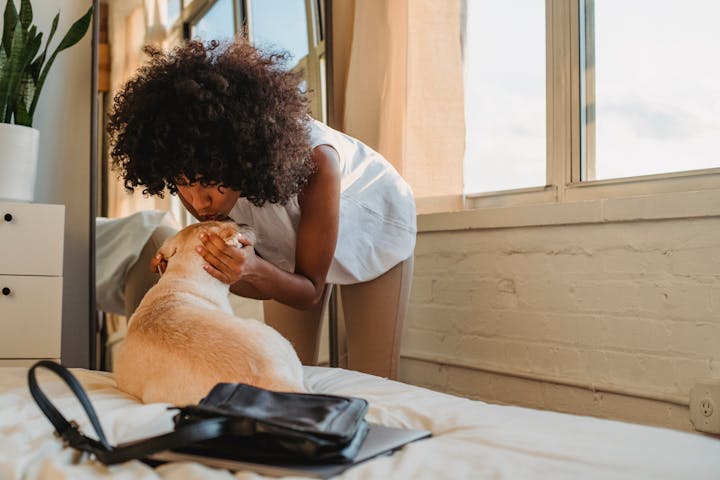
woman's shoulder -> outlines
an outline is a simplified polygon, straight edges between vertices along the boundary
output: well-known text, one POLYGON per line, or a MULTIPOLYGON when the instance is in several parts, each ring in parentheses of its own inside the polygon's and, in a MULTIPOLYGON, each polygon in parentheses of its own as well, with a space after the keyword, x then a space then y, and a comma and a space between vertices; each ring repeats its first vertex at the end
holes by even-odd
POLYGON ((337 144, 338 140, 337 136, 338 132, 327 125, 315 119, 310 118, 309 124, 310 146, 312 150, 321 145, 329 145, 334 146, 337 144))

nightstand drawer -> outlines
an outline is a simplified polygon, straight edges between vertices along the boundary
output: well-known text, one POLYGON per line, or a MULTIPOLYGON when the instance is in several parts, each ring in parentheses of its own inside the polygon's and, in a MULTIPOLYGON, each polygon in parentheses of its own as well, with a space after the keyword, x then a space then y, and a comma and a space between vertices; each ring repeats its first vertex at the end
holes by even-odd
POLYGON ((62 304, 62 277, 20 276, 0 275, 0 359, 15 358, 60 358, 60 349, 62 304))
POLYGON ((0 274, 7 275, 37 275, 62 276, 62 270, 64 233, 64 206, 0 202, 0 270, 0 274))

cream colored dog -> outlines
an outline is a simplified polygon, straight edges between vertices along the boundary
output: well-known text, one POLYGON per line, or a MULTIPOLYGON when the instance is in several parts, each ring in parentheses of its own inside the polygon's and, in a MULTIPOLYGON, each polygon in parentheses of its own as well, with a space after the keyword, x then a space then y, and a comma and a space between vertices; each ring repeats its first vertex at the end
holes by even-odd
POLYGON ((199 235, 203 232, 217 233, 228 245, 239 246, 238 235, 244 235, 254 243, 254 231, 230 222, 209 221, 191 225, 165 241, 159 251, 167 262, 167 268, 157 284, 149 290, 130 319, 127 336, 120 347, 114 363, 115 378, 120 389, 139 398, 144 402, 164 402, 180 405, 196 404, 219 382, 243 383, 278 391, 304 391, 302 366, 291 344, 274 329, 257 320, 238 318, 233 315, 228 298, 229 286, 208 274, 203 268, 204 260, 194 249, 200 244, 199 235))

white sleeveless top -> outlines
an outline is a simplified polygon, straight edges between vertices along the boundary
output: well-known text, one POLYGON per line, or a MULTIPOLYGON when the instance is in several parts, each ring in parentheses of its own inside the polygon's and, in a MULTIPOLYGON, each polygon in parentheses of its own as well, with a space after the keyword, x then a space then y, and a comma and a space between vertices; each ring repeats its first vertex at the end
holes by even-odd
MULTIPOLYGON (((350 284, 373 280, 413 254, 416 238, 416 213, 412 190, 390 163, 379 154, 358 140, 334 130, 320 122, 310 119, 310 148, 328 144, 338 152, 341 174, 341 188, 338 237, 334 256, 326 281, 333 284, 350 284)), ((296 234, 301 214, 297 196, 293 196, 285 205, 267 203, 260 208, 241 197, 228 215, 236 222, 248 224, 255 229, 257 236, 255 247, 260 256, 286 271, 293 272, 295 265, 296 234)))

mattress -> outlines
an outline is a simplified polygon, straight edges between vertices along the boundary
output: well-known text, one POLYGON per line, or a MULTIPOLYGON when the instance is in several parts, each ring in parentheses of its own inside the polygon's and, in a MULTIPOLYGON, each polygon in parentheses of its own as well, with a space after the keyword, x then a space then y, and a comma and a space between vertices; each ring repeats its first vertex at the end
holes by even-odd
MULTIPOLYGON (((434 437, 407 445, 392 455, 374 459, 347 470, 337 478, 346 479, 581 479, 643 479, 716 480, 720 478, 720 440, 701 435, 601 419, 508 406, 492 405, 343 369, 305 367, 308 384, 313 391, 361 397, 369 400, 368 420, 382 425, 430 430, 434 437)), ((252 472, 230 472, 192 463, 169 463, 153 469, 138 461, 107 467, 86 458, 74 464, 75 456, 52 435, 52 427, 35 405, 27 389, 27 369, 22 367, 0 367, 0 479, 133 479, 204 480, 265 478, 252 472)), ((144 404, 117 390, 112 374, 73 368, 75 375, 88 392, 110 442, 114 444, 160 434, 172 429, 172 413, 165 404, 144 404)), ((58 378, 47 372, 38 372, 43 390, 66 417, 76 420, 87 435, 92 431, 89 422, 67 387, 58 378)))

